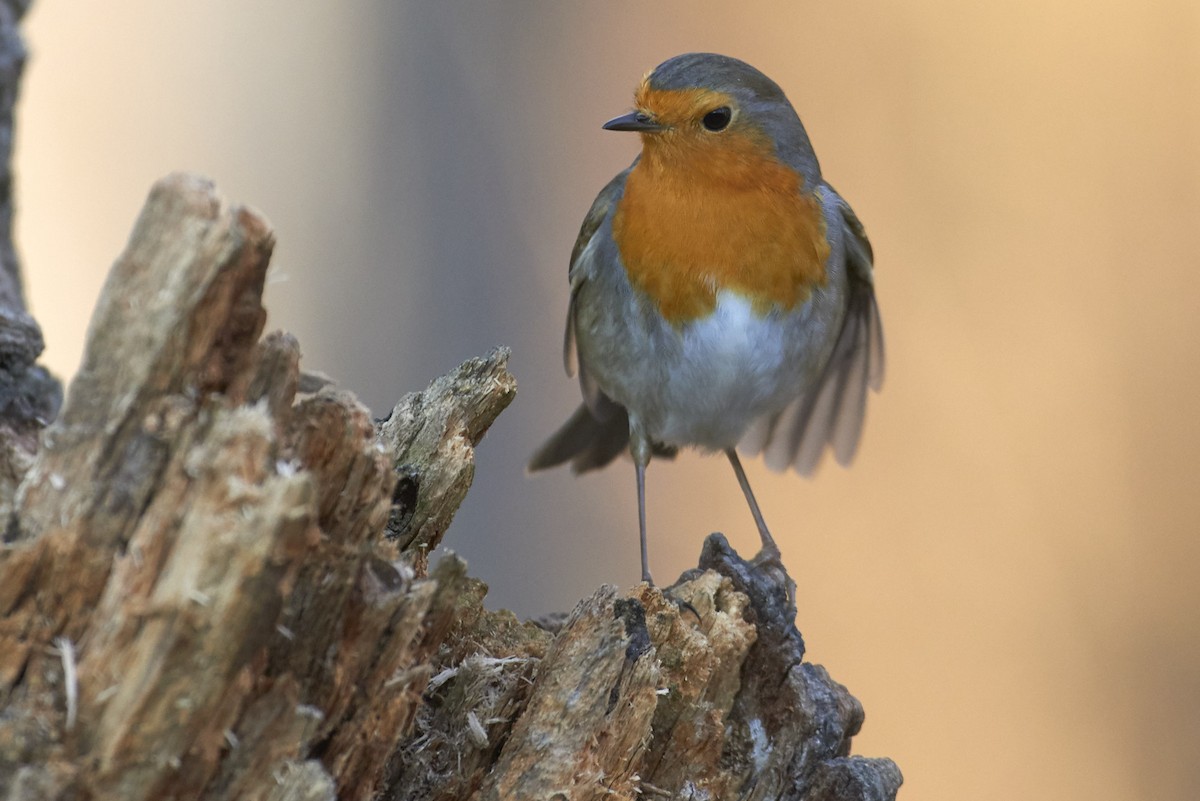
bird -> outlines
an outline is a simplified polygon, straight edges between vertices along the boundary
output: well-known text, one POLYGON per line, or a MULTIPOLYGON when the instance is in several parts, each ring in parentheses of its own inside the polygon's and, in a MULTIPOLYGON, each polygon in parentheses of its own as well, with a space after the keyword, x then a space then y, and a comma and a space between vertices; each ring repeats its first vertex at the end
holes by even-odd
POLYGON ((641 153, 600 191, 584 220, 569 259, 569 298, 562 355, 568 376, 577 372, 584 403, 529 459, 530 472, 569 463, 576 474, 603 467, 627 449, 635 466, 642 580, 654 585, 648 562, 645 474, 652 457, 673 458, 682 447, 726 455, 749 507, 766 555, 779 559, 779 549, 766 524, 739 457, 763 454, 768 468, 812 474, 828 448, 843 467, 853 459, 860 441, 868 391, 880 389, 884 374, 883 330, 874 288, 872 247, 857 214, 824 178, 804 126, 780 86, 743 60, 712 53, 687 53, 669 59, 650 71, 634 90, 634 110, 603 123, 604 130, 639 134, 641 153))

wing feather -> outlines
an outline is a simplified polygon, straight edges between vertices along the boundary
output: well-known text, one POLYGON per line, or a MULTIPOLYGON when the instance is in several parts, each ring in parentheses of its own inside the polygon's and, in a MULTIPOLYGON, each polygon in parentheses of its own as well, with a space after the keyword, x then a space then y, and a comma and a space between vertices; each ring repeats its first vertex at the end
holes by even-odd
POLYGON ((837 461, 844 466, 853 460, 861 436, 868 390, 878 390, 882 384, 885 363, 882 325, 873 285, 873 252, 863 226, 849 205, 830 188, 838 214, 848 273, 848 303, 841 330, 831 355, 814 390, 806 393, 774 417, 756 422, 739 445, 749 452, 764 449, 767 465, 776 471, 791 467, 808 476, 815 470, 827 446, 831 446, 837 461))
MULTIPOLYGON (((599 193, 584 219, 572 250, 568 274, 570 290, 563 343, 563 363, 568 376, 577 374, 585 401, 557 432, 550 437, 531 458, 528 470, 538 470, 569 462, 575 472, 583 472, 602 467, 628 448, 629 424, 626 410, 602 391, 579 356, 576 338, 576 305, 580 291, 597 269, 594 241, 621 192, 627 175, 628 169, 618 175, 599 193)), ((659 449, 658 455, 670 456, 666 449, 659 449)))
POLYGON ((575 337, 575 305, 579 290, 590 276, 593 268, 590 257, 592 241, 623 189, 629 169, 615 176, 599 193, 585 217, 572 249, 568 274, 570 290, 563 345, 563 357, 565 370, 570 377, 575 374, 578 358, 575 337))

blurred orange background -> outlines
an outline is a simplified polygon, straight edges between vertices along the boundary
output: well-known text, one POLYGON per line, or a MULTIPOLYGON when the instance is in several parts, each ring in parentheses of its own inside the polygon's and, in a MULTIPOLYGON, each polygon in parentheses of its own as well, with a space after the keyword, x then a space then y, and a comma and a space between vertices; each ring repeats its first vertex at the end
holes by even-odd
MULTIPOLYGON (((209 174, 229 197, 262 209, 279 236, 268 299, 272 323, 299 335, 309 367, 333 374, 381 415, 401 394, 500 342, 511 346, 521 394, 480 447, 476 486, 446 539, 492 587, 491 602, 527 614, 566 608, 605 581, 629 586, 638 576, 633 475, 628 462, 577 481, 566 472, 524 476, 526 456, 576 405, 579 393, 559 361, 568 251, 594 194, 637 153, 635 138, 601 131, 599 123, 628 109, 635 82, 662 59, 690 50, 720 51, 750 61, 782 84, 805 121, 828 177, 855 206, 874 242, 890 369, 883 393, 871 400, 864 442, 852 471, 827 464, 813 481, 747 467, 798 587, 799 621, 811 653, 866 704, 867 722, 854 750, 896 758, 907 778, 900 797, 930 799, 1188 799, 1200 794, 1200 417, 1193 408, 1200 385, 1200 5, 1193 0, 1069 2, 675 3, 333 4, 266 2, 72 4, 38 0, 26 21, 31 54, 17 117, 17 235, 30 301, 49 341, 45 361, 63 377, 74 372, 98 289, 154 179, 180 168, 209 174)), ((664 581, 695 562, 704 534, 720 529, 748 553, 758 537, 725 461, 688 454, 649 470, 652 565, 664 581)))

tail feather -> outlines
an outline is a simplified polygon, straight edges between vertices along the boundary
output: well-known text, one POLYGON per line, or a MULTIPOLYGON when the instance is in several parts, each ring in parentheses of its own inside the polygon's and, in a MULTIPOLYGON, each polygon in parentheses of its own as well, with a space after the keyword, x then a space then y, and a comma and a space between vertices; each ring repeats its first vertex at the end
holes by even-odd
POLYGON ((604 467, 628 448, 629 438, 628 416, 621 406, 604 421, 597 420, 591 413, 586 404, 582 404, 558 431, 554 434, 533 454, 528 465, 528 471, 537 471, 570 462, 573 472, 580 473, 604 467))

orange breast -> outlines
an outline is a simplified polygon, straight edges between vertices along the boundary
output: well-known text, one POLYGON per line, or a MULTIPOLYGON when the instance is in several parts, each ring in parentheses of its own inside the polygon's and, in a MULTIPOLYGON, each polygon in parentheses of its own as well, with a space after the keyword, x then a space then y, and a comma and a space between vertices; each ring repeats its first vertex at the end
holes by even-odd
POLYGON ((642 159, 630 173, 613 221, 613 235, 632 284, 655 300, 662 315, 675 326, 708 314, 715 308, 717 292, 730 289, 750 298, 757 313, 764 314, 774 307, 789 310, 806 299, 812 287, 825 282, 825 264, 829 251, 824 219, 818 198, 801 190, 801 176, 777 161, 762 140, 742 134, 721 139, 701 140, 645 137, 642 159))

